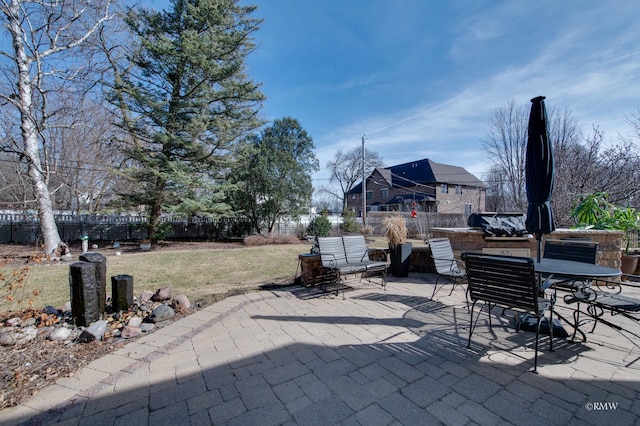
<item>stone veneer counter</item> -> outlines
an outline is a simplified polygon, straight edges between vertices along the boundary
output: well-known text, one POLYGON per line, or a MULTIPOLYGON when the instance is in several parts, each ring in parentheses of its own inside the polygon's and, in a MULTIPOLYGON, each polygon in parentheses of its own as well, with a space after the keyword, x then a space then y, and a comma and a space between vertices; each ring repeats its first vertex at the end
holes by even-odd
MULTIPOLYGON (((521 237, 485 237, 482 230, 470 228, 432 228, 433 238, 445 237, 450 239, 454 251, 458 254, 465 251, 471 251, 480 252, 484 248, 530 248, 532 257, 537 256, 537 241, 533 236, 521 237)), ((553 232, 543 236, 543 245, 545 239, 584 238, 599 242, 598 264, 615 268, 620 268, 623 231, 571 229, 557 229, 553 232)))

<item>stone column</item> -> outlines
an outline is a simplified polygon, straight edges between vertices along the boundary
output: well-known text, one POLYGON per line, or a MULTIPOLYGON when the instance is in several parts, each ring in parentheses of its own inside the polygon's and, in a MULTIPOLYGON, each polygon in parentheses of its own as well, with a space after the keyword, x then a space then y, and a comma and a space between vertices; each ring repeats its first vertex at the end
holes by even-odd
POLYGON ((107 260, 105 256, 99 253, 91 252, 80 255, 78 260, 92 263, 95 265, 96 283, 96 289, 99 313, 106 313, 106 286, 107 264, 107 260))
POLYGON ((111 277, 113 312, 127 310, 133 303, 133 276, 127 275, 118 275, 111 277))
POLYGON ((77 326, 88 326, 91 322, 99 320, 100 316, 98 300, 96 288, 96 268, 94 263, 82 261, 71 263, 69 276, 70 286, 72 315, 74 322, 77 326))

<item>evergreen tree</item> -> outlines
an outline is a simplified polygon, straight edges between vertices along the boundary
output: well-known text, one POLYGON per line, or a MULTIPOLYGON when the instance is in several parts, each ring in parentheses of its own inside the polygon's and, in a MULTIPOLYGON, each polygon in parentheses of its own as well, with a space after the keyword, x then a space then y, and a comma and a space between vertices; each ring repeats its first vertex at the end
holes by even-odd
POLYGON ((263 98, 258 85, 246 77, 244 61, 254 47, 250 37, 259 27, 260 21, 248 16, 255 10, 255 6, 239 6, 237 0, 172 0, 170 9, 161 12, 145 9, 129 9, 125 20, 135 36, 134 48, 128 56, 129 64, 117 70, 112 99, 121 112, 123 124, 130 133, 131 141, 123 148, 133 161, 133 166, 125 172, 138 185, 130 196, 130 203, 147 206, 149 217, 149 234, 153 239, 164 209, 189 215, 198 214, 220 217, 233 213, 225 200, 225 192, 229 189, 225 178, 237 140, 261 124, 256 116, 263 98))
POLYGON ((258 135, 254 135, 245 149, 243 160, 238 163, 232 174, 232 179, 239 187, 232 197, 234 207, 247 215, 258 233, 265 227, 270 235, 277 220, 285 216, 293 218, 308 210, 313 192, 311 174, 319 169, 318 161, 315 156, 313 140, 295 119, 287 117, 273 121, 272 126, 266 128, 258 135))

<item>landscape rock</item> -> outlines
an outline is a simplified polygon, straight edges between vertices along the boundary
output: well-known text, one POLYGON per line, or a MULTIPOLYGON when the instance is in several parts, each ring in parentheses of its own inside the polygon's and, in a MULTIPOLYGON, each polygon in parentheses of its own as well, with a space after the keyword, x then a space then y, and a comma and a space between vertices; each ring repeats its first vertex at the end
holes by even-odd
POLYGON ((174 302, 175 308, 178 311, 182 312, 187 313, 190 307, 190 302, 186 295, 179 295, 174 298, 174 302))
POLYGON ((11 327, 15 327, 20 326, 23 322, 22 318, 18 317, 15 317, 8 319, 6 322, 7 325, 11 327))
MULTIPOLYGON (((108 341, 112 343, 136 338, 145 333, 149 333, 165 326, 177 315, 187 314, 191 306, 189 299, 186 295, 179 295, 173 299, 169 298, 173 291, 171 287, 162 287, 155 292, 147 290, 143 291, 140 299, 136 298, 133 304, 126 310, 116 312, 110 311, 102 320, 93 322, 87 327, 77 326, 71 310, 71 301, 67 302, 58 308, 48 305, 37 314, 29 313, 8 318, 0 324, 0 345, 9 346, 23 344, 41 335, 46 339, 52 342, 59 342, 66 345, 77 343, 86 343, 98 340, 108 341), (162 299, 168 298, 162 302, 152 302, 151 298, 162 299)), ((109 297, 106 302, 112 302, 109 297)))
POLYGON ((123 328, 120 332, 120 337, 127 339, 129 338, 133 338, 137 337, 142 334, 142 330, 138 327, 128 325, 123 328))
POLYGON ((157 290, 155 294, 151 297, 151 300, 155 302, 160 302, 168 300, 171 300, 173 291, 172 287, 166 286, 168 287, 163 287, 157 290))
POLYGON ((156 307, 151 313, 149 317, 154 323, 165 321, 175 316, 175 312, 170 306, 162 304, 156 307))
POLYGON ((142 323, 142 318, 138 317, 139 316, 135 316, 131 318, 130 318, 128 322, 127 323, 128 326, 139 327, 142 323))
POLYGON ((143 323, 140 325, 140 329, 144 332, 147 333, 152 331, 155 327, 156 326, 152 323, 143 323))
POLYGON ((23 327, 31 327, 36 325, 36 318, 32 317, 30 317, 23 321, 24 322, 20 325, 23 327))
POLYGON ((48 314, 58 315, 58 309, 50 305, 43 308, 43 313, 48 314))
POLYGON ((56 329, 55 327, 47 337, 49 340, 56 341, 63 341, 68 340, 72 333, 72 331, 70 328, 62 327, 57 327, 56 329))
POLYGON ((85 329, 80 334, 77 338, 78 343, 88 343, 92 342, 96 340, 96 336, 85 329))
POLYGON ((94 339, 89 341, 97 340, 101 340, 106 331, 108 326, 107 322, 103 320, 100 320, 93 323, 88 327, 84 330, 82 334, 88 333, 94 336, 94 339))
POLYGON ((23 328, 18 328, 8 327, 0 329, 0 345, 6 346, 10 346, 24 344, 33 339, 37 336, 38 332, 37 328, 34 326, 23 328))
POLYGON ((141 294, 140 298, 142 302, 146 302, 150 300, 154 295, 154 293, 152 291, 148 290, 144 290, 141 294))

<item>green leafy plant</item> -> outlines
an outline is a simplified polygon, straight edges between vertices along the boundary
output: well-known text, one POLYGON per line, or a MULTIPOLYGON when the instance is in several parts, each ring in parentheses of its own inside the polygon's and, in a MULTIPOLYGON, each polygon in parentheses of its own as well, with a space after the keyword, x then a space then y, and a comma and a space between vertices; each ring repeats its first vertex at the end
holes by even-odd
POLYGON ((588 229, 617 230, 624 231, 625 254, 629 253, 632 232, 637 232, 640 227, 640 214, 637 209, 630 207, 623 207, 612 204, 608 200, 608 194, 601 192, 584 195, 572 211, 572 219, 576 220, 579 227, 584 227, 588 229))
POLYGON ((583 195, 579 202, 574 208, 572 212, 571 218, 576 221, 579 227, 584 227, 588 229, 611 229, 611 215, 612 205, 609 203, 607 194, 602 192, 583 195))
POLYGON ((395 213, 387 216, 383 219, 383 224, 385 228, 385 235, 387 238, 390 247, 405 243, 407 240, 407 229, 405 221, 401 214, 395 213))

